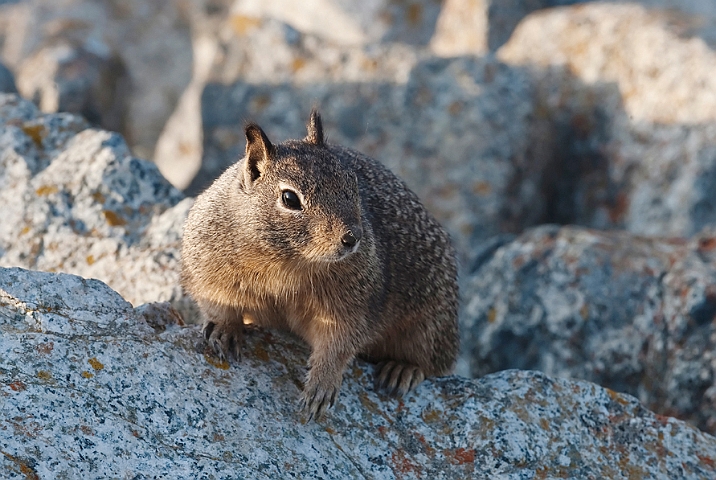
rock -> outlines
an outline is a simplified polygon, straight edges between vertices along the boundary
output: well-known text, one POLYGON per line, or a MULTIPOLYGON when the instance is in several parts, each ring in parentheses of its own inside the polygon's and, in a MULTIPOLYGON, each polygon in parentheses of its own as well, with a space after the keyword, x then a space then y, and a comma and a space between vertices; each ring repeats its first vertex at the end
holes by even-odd
MULTIPOLYGON (((508 41, 519 24, 533 13, 560 7, 594 2, 591 0, 492 0, 488 1, 478 0, 479 5, 478 10, 483 11, 486 18, 484 21, 489 27, 483 31, 487 47, 494 52, 508 41)), ((716 4, 708 0, 697 0, 685 2, 678 0, 635 0, 628 3, 641 5, 666 20, 671 31, 681 36, 701 38, 712 47, 716 45, 716 4)), ((463 4, 462 14, 466 16, 467 12, 475 12, 476 1, 469 2, 465 0, 451 0, 443 7, 443 11, 452 9, 452 4, 463 4)), ((451 35, 458 45, 476 34, 467 28, 457 28, 451 35)), ((623 0, 599 0, 599 4, 624 4, 623 0)), ((606 8, 613 8, 615 5, 606 5, 606 8)))
POLYGON ((531 143, 542 149, 541 158, 547 159, 541 189, 546 205, 545 222, 574 223, 602 229, 622 228, 638 234, 674 236, 690 236, 716 224, 716 208, 712 193, 716 187, 716 149, 716 97, 713 93, 715 87, 716 55, 699 39, 681 39, 670 30, 663 17, 636 5, 583 5, 533 14, 518 27, 510 41, 498 53, 498 58, 512 65, 529 68, 535 87, 535 116, 531 143), (556 33, 544 38, 544 30, 556 33))
POLYGON ((0 63, 0 92, 5 93, 17 93, 17 88, 15 82, 13 73, 7 68, 4 64, 0 63))
POLYGON ((710 479, 716 475, 716 439, 677 420, 657 416, 643 408, 635 399, 586 382, 555 379, 538 372, 507 371, 474 380, 452 377, 428 380, 401 401, 377 394, 370 388, 372 366, 357 360, 346 374, 338 404, 321 421, 305 424, 296 410, 309 349, 289 334, 249 328, 243 362, 229 365, 210 355, 197 326, 183 327, 173 324, 168 310, 165 323, 154 328, 145 321, 148 310, 161 317, 162 306, 135 308, 101 282, 69 275, 0 268, 0 376, 3 384, 0 431, 3 452, 0 463, 4 472, 38 478, 136 476, 186 478, 235 476, 242 478, 308 477, 335 478, 455 478, 478 477, 656 478, 710 479))
POLYGON ((488 50, 487 38, 489 29, 488 25, 487 10, 490 2, 486 0, 446 0, 443 4, 437 22, 434 34, 430 42, 431 49, 436 55, 447 57, 462 55, 471 55, 485 54, 488 50))
POLYGON ((190 18, 194 9, 204 8, 204 2, 185 2, 170 0, 151 1, 133 0, 122 2, 97 2, 90 0, 28 0, 7 6, 0 9, 0 35, 3 39, 2 56, 10 68, 17 69, 24 61, 58 35, 69 38, 92 52, 99 47, 115 53, 121 60, 131 81, 131 88, 129 96, 126 129, 120 132, 128 141, 134 153, 143 158, 152 158, 156 141, 183 90, 191 80, 192 48, 190 18))
POLYGON ((463 351, 459 372, 475 376, 510 368, 535 369, 556 376, 585 379, 621 392, 632 394, 653 411, 687 420, 707 432, 716 431, 716 297, 716 235, 706 235, 690 240, 637 237, 623 232, 599 232, 576 227, 545 226, 529 231, 512 241, 504 238, 483 254, 468 278, 464 280, 461 294, 466 302, 461 320, 463 351))
POLYGON ((45 113, 67 112, 81 115, 94 125, 113 131, 125 132, 126 128, 130 81, 120 58, 113 54, 105 45, 76 45, 68 38, 53 38, 47 45, 40 48, 20 64, 18 76, 18 85, 20 93, 26 98, 32 99, 45 113))
POLYGON ((179 252, 182 224, 191 202, 165 180, 153 164, 131 156, 127 146, 118 134, 90 129, 82 119, 68 114, 41 114, 32 104, 13 95, 0 95, 0 203, 5 206, 5 221, 0 222, 0 265, 70 272, 103 279, 136 304, 152 301, 171 301, 184 311, 189 307, 178 286, 179 252))
POLYGON ((511 64, 530 64, 543 66, 564 65, 575 75, 587 83, 614 82, 620 90, 626 111, 632 121, 669 124, 676 123, 690 124, 716 121, 716 54, 700 39, 681 39, 666 27, 663 17, 656 15, 637 5, 588 4, 575 7, 553 9, 533 14, 519 25, 508 43, 500 49, 499 59, 511 64))
POLYGON ((356 45, 385 42, 397 42, 420 45, 426 45, 433 34, 438 15, 441 9, 441 2, 437 0, 406 0, 400 1, 380 0, 368 2, 359 5, 339 0, 309 0, 298 4, 289 0, 266 2, 258 0, 237 0, 232 9, 233 17, 231 21, 241 26, 253 23, 262 18, 272 18, 290 24, 295 30, 320 36, 338 44, 356 45))

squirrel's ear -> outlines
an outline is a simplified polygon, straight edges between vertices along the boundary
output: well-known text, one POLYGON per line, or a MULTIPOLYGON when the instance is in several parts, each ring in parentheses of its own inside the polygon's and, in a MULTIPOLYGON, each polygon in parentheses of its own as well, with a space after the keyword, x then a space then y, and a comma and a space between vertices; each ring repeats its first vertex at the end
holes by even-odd
POLYGON ((274 148, 265 133, 258 125, 252 123, 247 125, 245 131, 247 143, 246 144, 246 158, 244 170, 245 181, 250 184, 260 177, 267 167, 270 159, 274 152, 274 148))
POLYGON ((305 142, 316 145, 323 145, 324 143, 323 129, 320 115, 315 107, 314 107, 311 112, 310 118, 307 127, 308 134, 306 138, 305 137, 305 142))

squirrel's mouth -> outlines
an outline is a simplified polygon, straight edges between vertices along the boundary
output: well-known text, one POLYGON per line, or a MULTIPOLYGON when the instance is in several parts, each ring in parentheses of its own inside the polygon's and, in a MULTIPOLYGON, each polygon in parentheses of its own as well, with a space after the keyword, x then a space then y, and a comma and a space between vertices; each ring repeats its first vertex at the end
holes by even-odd
POLYGON ((319 263, 334 263, 342 261, 349 257, 358 251, 361 242, 359 241, 350 246, 341 245, 340 247, 333 251, 329 252, 315 252, 317 251, 307 252, 306 258, 311 261, 319 263))

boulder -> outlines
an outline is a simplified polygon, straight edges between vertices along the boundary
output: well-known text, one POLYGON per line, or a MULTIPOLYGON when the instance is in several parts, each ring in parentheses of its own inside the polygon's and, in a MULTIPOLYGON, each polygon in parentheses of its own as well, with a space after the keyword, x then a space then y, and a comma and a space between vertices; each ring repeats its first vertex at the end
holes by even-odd
POLYGON ((716 226, 716 206, 712 193, 716 187, 716 82, 716 54, 699 38, 682 38, 673 32, 664 16, 637 5, 586 4, 534 13, 523 21, 497 55, 500 60, 529 70, 534 83, 535 118, 531 143, 536 146, 543 145, 545 164, 541 193, 547 205, 543 222, 574 223, 602 229, 625 229, 637 234, 672 236, 691 236, 706 228, 716 226))
MULTIPOLYGON (((172 0, 132 0, 120 2, 98 2, 91 0, 28 0, 1 6, 0 11, 0 35, 3 39, 2 56, 10 68, 16 70, 34 55, 57 55, 47 50, 58 36, 69 40, 87 52, 109 52, 104 58, 118 57, 125 69, 125 75, 132 80, 126 98, 128 120, 122 133, 132 147, 134 153, 143 158, 152 158, 156 141, 183 90, 190 81, 192 64, 191 18, 194 11, 205 7, 204 2, 184 2, 172 0)), ((94 89, 101 88, 108 80, 94 76, 92 68, 76 73, 82 82, 91 83, 94 89)), ((50 71, 38 72, 50 77, 50 71)), ((100 116, 105 116, 107 112, 99 111, 100 116)), ((218 0, 207 1, 206 3, 218 3, 218 0)))
POLYGON ((101 46, 77 45, 70 38, 53 38, 22 62, 18 71, 18 90, 25 98, 32 99, 45 113, 67 112, 81 115, 94 125, 112 131, 126 132, 126 116, 130 95, 130 82, 121 59, 106 48, 101 46))
POLYGON ((71 275, 0 268, 0 375, 3 384, 0 422, 1 468, 10 475, 37 478, 89 477, 256 478, 497 478, 598 478, 711 479, 716 475, 716 439, 680 421, 652 414, 631 397, 586 382, 552 378, 539 372, 506 371, 476 380, 453 377, 431 379, 400 400, 375 393, 370 387, 373 366, 357 360, 346 372, 337 405, 318 421, 307 423, 298 411, 298 400, 308 357, 308 347, 282 332, 248 329, 243 362, 228 364, 213 357, 196 326, 183 327, 175 323, 176 313, 165 305, 146 305, 134 308, 103 283, 71 275))
POLYGON ((647 407, 657 412, 686 420, 708 432, 716 431, 716 291, 716 236, 704 234, 692 240, 637 237, 624 232, 600 232, 577 227, 543 226, 526 232, 518 238, 497 238, 483 250, 468 277, 463 279, 462 296, 465 302, 461 323, 463 349, 459 372, 477 377, 505 369, 534 369, 560 377, 585 379, 618 391, 634 395, 647 407))
POLYGON ((420 45, 426 45, 433 34, 438 15, 441 10, 441 2, 437 0, 405 0, 401 1, 375 0, 359 4, 338 0, 308 0, 300 4, 287 0, 268 2, 257 0, 237 0, 232 7, 233 22, 250 23, 259 19, 272 18, 289 24, 295 29, 305 33, 321 36, 335 43, 348 46, 392 42, 420 45))
POLYGON ((0 223, 0 265, 70 272, 101 279, 109 283, 136 305, 152 301, 174 301, 181 309, 184 301, 178 284, 179 256, 182 224, 191 202, 165 180, 153 164, 133 157, 121 136, 115 133, 90 129, 84 119, 68 114, 41 114, 34 105, 14 95, 2 94, 0 100, 0 201, 4 208, 4 221, 0 223))

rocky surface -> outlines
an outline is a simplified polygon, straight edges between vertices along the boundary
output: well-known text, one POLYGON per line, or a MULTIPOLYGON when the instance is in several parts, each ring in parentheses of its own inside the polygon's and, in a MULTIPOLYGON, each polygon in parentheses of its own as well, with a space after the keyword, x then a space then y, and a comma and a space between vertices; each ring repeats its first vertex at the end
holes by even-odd
POLYGON ((178 285, 179 244, 182 224, 191 202, 165 180, 152 163, 132 157, 122 138, 115 133, 90 129, 83 119, 67 114, 42 115, 34 105, 13 95, 2 94, 0 98, 0 200, 4 210, 4 220, 0 224, 0 266, 20 266, 50 271, 64 271, 102 279, 110 284, 136 305, 151 301, 174 301, 182 310, 182 295, 178 285))
MULTIPOLYGON (((59 38, 70 40, 76 48, 91 52, 103 52, 103 56, 118 57, 131 81, 126 99, 128 120, 122 133, 132 146, 133 152, 143 158, 152 158, 156 141, 182 92, 190 81, 192 70, 192 40, 190 19, 194 11, 203 9, 205 2, 185 2, 170 0, 147 1, 137 0, 118 2, 98 2, 91 0, 26 0, 0 5, 0 53, 9 67, 17 72, 23 69, 28 76, 49 76, 50 72, 36 71, 31 62, 59 38)), ((94 89, 106 87, 108 79, 98 75, 94 89)), ((83 78, 90 81, 91 73, 83 78)))
POLYGON ((504 238, 487 249, 465 282, 462 294, 466 301, 462 323, 463 346, 461 372, 476 377, 504 369, 536 369, 557 376, 586 379, 613 389, 635 395, 651 410, 688 420, 708 432, 716 430, 716 236, 704 234, 692 240, 637 237, 624 233, 608 233, 573 227, 546 226, 531 230, 513 240, 504 238))
POLYGON ((539 156, 549 158, 543 179, 542 194, 547 205, 545 221, 559 223, 575 223, 602 229, 621 228, 639 234, 669 236, 692 236, 704 228, 716 225, 716 207, 712 193, 716 187, 716 83, 716 54, 699 38, 684 38, 675 33, 664 15, 637 5, 587 4, 536 12, 525 19, 496 56, 511 65, 529 69, 535 85, 535 105, 534 140, 539 156), (545 37, 545 30, 555 33, 545 37))
POLYGON ((358 361, 346 372, 338 405, 318 422, 304 424, 296 408, 308 353, 306 346, 279 332, 249 329, 243 363, 225 364, 210 356, 197 327, 182 327, 172 322, 174 315, 167 307, 153 305, 134 308, 101 282, 69 275, 0 268, 0 376, 2 380, 0 411, 1 465, 10 478, 117 477, 227 478, 232 477, 411 478, 602 478, 707 479, 716 476, 716 439, 681 422, 649 413, 633 398, 585 382, 554 379, 538 372, 507 371, 474 381, 452 377, 429 380, 402 401, 376 394, 371 388, 372 366, 358 361))

